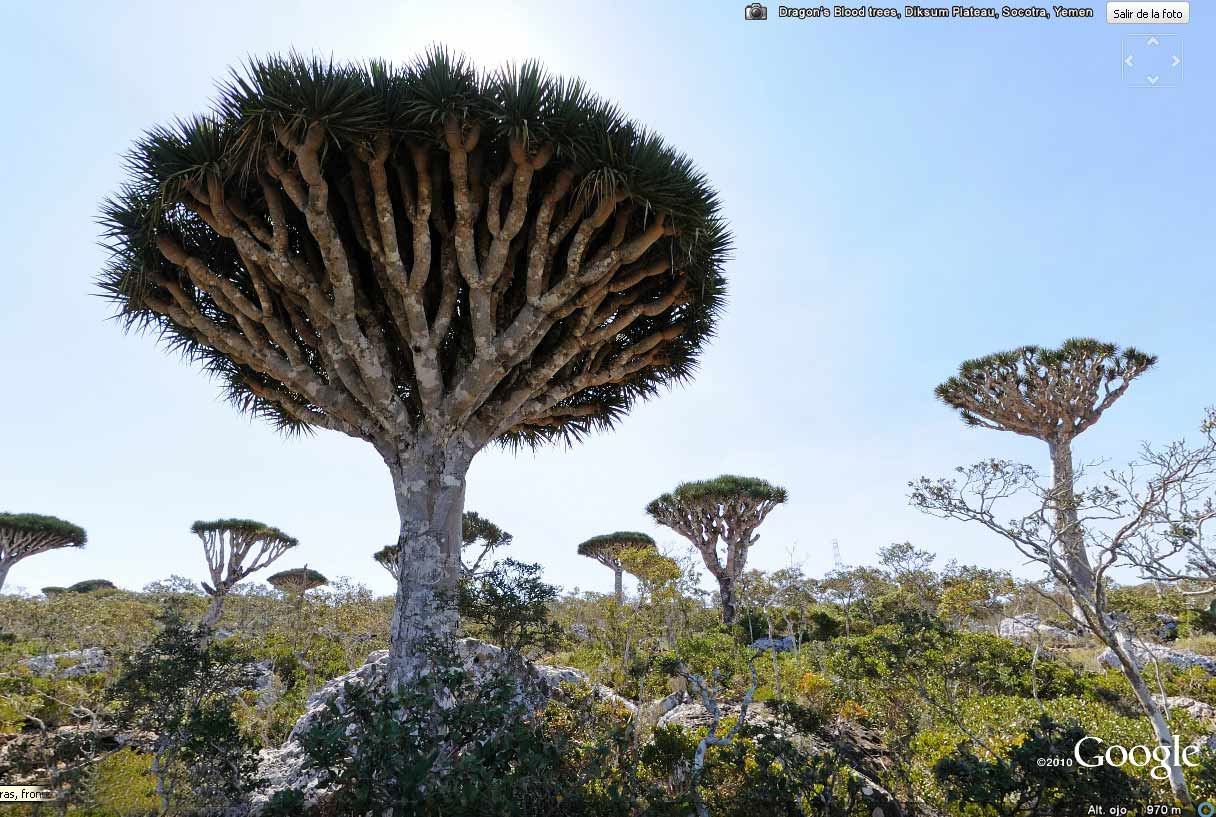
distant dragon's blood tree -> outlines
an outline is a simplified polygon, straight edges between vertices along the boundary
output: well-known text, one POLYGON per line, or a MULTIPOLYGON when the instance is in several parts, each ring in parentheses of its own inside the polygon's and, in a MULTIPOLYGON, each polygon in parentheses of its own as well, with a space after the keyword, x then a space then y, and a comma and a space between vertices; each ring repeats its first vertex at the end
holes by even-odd
POLYGON ((641 532, 619 531, 593 537, 578 545, 577 551, 579 555, 593 559, 614 571, 614 588, 615 598, 618 604, 623 603, 623 575, 625 568, 621 558, 625 551, 641 548, 656 549, 653 538, 641 532))
POLYGON ((714 479, 686 483, 648 503, 646 510, 654 521, 671 529, 688 539, 699 551, 707 568, 719 584, 723 624, 733 624, 736 612, 735 585, 744 570, 749 549, 759 539, 755 531, 773 509, 788 500, 787 491, 762 479, 725 475, 714 479), (720 544, 724 550, 724 557, 719 551, 720 544))
POLYGON ((301 597, 308 591, 328 584, 328 580, 321 572, 305 567, 286 570, 272 575, 266 579, 267 583, 276 589, 291 597, 301 597))
POLYGON ((493 442, 514 446, 576 440, 621 419, 635 403, 691 375, 725 296, 723 268, 730 242, 715 193, 690 160, 575 81, 551 77, 533 62, 485 74, 440 48, 409 66, 335 64, 293 56, 255 61, 223 87, 214 112, 149 132, 129 155, 130 181, 103 211, 113 259, 100 281, 131 327, 148 327, 223 379, 235 404, 288 430, 332 429, 370 442, 391 472, 401 522, 398 587, 390 650, 394 674, 408 670, 421 643, 453 633, 466 473, 475 454, 493 442))
POLYGON ((480 567, 487 556, 498 550, 509 546, 513 541, 513 536, 489 520, 472 511, 465 511, 462 517, 462 548, 461 567, 462 575, 467 578, 477 575, 480 567), (476 547, 480 548, 475 558, 470 562, 464 558, 463 551, 476 547))
POLYGON ((2 589, 8 573, 13 565, 25 558, 52 550, 68 547, 83 547, 88 539, 85 529, 55 517, 36 514, 0 513, 0 589, 2 589))
MULTIPOLYGON (((977 521, 1007 537, 1024 554, 1046 566, 1053 580, 1069 594, 1073 617, 1114 652, 1161 746, 1170 748, 1174 738, 1165 713, 1138 669, 1131 637, 1109 612, 1104 575, 1117 556, 1117 542, 1142 523, 1142 519, 1129 520, 1122 531, 1091 530, 1078 510, 1085 503, 1088 520, 1097 526, 1119 517, 1121 509, 1102 497, 1078 493, 1072 451, 1073 440, 1095 424, 1126 391, 1132 382, 1154 366, 1157 358, 1132 348, 1121 349, 1113 344, 1082 338, 1069 340, 1056 350, 1031 345, 962 363, 959 373, 936 388, 937 398, 959 411, 965 424, 1037 438, 1047 444, 1052 466, 1051 486, 1043 492, 1043 511, 1018 524, 997 522, 991 504, 1032 481, 1016 477, 1017 467, 994 460, 967 471, 966 488, 979 496, 979 504, 967 504, 953 482, 913 482, 912 504, 938 516, 977 521), (1089 556, 1091 543, 1106 551, 1095 565, 1089 556)), ((1184 805, 1191 802, 1186 780, 1176 758, 1167 768, 1172 792, 1184 805)))
MULTIPOLYGON (((472 511, 465 511, 462 516, 462 525, 460 575, 467 580, 479 575, 480 567, 487 556, 495 551, 508 546, 513 542, 513 535, 499 528, 496 524, 472 511), (471 563, 465 559, 463 552, 476 547, 481 548, 471 563)), ((400 548, 399 544, 389 544, 374 554, 373 558, 392 575, 395 580, 399 578, 400 565, 399 560, 400 548)))
POLYGON ((399 580, 400 576, 400 544, 390 544, 382 548, 373 555, 374 560, 383 567, 392 576, 395 581, 399 580))
POLYGON ((203 583, 203 588, 213 599, 201 623, 202 629, 212 629, 220 619, 225 598, 232 587, 254 572, 268 566, 288 550, 298 545, 298 541, 278 529, 257 521, 240 519, 223 519, 212 521, 196 521, 190 530, 202 541, 212 583, 203 583))

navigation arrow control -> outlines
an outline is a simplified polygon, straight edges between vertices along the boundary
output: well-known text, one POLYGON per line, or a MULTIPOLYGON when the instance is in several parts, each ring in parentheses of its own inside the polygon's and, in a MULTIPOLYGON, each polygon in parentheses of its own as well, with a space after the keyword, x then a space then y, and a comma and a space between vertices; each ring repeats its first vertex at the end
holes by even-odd
POLYGON ((1132 88, 1159 89, 1180 87, 1184 79, 1185 59, 1183 36, 1174 34, 1145 32, 1139 34, 1125 35, 1122 40, 1120 73, 1123 85, 1132 88))

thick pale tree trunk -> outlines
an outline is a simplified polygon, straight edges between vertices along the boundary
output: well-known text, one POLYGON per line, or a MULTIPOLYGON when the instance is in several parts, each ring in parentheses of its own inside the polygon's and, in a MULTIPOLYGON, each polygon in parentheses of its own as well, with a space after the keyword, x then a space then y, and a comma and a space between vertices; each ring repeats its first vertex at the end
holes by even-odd
POLYGON ((217 590, 217 594, 213 595, 208 609, 200 623, 200 629, 207 631, 214 629, 221 617, 226 593, 222 591, 217 590))
POLYGON ((472 447, 453 444, 424 443, 414 445, 389 464, 401 523, 398 586, 390 636, 390 674, 397 683, 403 682, 420 666, 426 646, 454 637, 458 622, 457 603, 466 473, 472 458, 472 447))
POLYGON ((734 594, 734 581, 733 577, 725 574, 718 578, 720 589, 720 596, 722 612, 722 623, 728 625, 733 624, 736 616, 736 610, 734 594))
POLYGON ((618 566, 614 568, 615 579, 614 584, 615 598, 618 605, 623 604, 623 568, 618 566))
POLYGON ((1130 636, 1117 625, 1099 602, 1097 580, 1089 559, 1075 501, 1075 479, 1070 443, 1068 439, 1050 444, 1053 472, 1053 491, 1055 495, 1055 529, 1061 545, 1063 566, 1074 584, 1068 590, 1073 599, 1075 617, 1089 623, 1090 629, 1118 657, 1122 671, 1132 687, 1138 702, 1151 725, 1158 744, 1169 751, 1171 760, 1167 770, 1172 793, 1183 806, 1191 807, 1192 800, 1180 761, 1173 753, 1174 737, 1161 704, 1152 693, 1134 659, 1134 651, 1130 636))
POLYGON ((2 590, 6 580, 7 575, 11 566, 11 563, 4 562, 0 562, 0 590, 2 590))

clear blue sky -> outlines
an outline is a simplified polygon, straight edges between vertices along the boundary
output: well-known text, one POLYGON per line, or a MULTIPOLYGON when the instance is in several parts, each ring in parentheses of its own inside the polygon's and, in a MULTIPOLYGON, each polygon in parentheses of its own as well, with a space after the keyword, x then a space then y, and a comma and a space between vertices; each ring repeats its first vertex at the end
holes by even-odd
POLYGON ((329 432, 289 441, 219 401, 217 386, 145 337, 123 335, 91 285, 104 259, 94 221, 99 202, 122 181, 121 155, 144 128, 206 107, 217 78, 248 55, 288 49, 405 60, 436 40, 465 51, 483 65, 536 56, 557 72, 577 75, 697 159, 719 188, 737 241, 728 310, 696 381, 640 408, 614 432, 568 450, 482 453, 470 474, 468 504, 516 534, 516 558, 541 561, 551 582, 608 591, 610 572, 573 553, 577 541, 616 528, 649 530, 665 545, 679 540, 648 522, 643 504, 679 481, 730 472, 762 476, 789 487, 790 501, 766 522, 750 564, 771 569, 794 557, 816 575, 831 567, 831 539, 838 538, 847 562, 864 563, 885 543, 907 539, 949 558, 1021 571, 1016 555, 982 533, 918 515, 905 504, 906 481, 994 454, 1045 465, 1045 450, 1033 440, 964 428, 931 391, 964 358, 1024 343, 1053 344, 1071 335, 1094 335, 1157 353, 1162 361, 1079 445, 1082 457, 1125 461, 1143 438, 1161 441, 1193 432, 1205 406, 1216 402, 1213 316, 1216 37, 1201 1, 1189 25, 1149 29, 1105 24, 1102 3, 1094 20, 778 20, 744 23, 741 3, 262 3, 245 2, 5 4, 0 13, 0 62, 8 79, 0 115, 0 248, 0 509, 58 514, 89 529, 88 548, 30 558, 11 571, 8 590, 105 577, 132 588, 168 574, 203 575, 202 555, 188 528, 193 519, 235 515, 262 519, 295 534, 303 544, 280 567, 307 564, 331 576, 349 575, 387 593, 391 582, 369 555, 397 535, 389 477, 370 446, 329 432), (1128 89, 1120 79, 1121 36, 1149 30, 1184 36, 1186 82, 1178 89, 1128 89))

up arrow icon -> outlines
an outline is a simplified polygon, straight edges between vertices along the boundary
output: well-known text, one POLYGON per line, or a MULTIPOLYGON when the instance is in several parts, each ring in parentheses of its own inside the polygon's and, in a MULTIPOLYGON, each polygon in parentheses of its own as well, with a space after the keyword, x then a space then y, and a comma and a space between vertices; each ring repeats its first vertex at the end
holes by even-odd
POLYGON ((1147 45, 1152 46, 1156 46, 1160 44, 1158 40, 1155 36, 1150 36, 1147 41, 1147 45))

